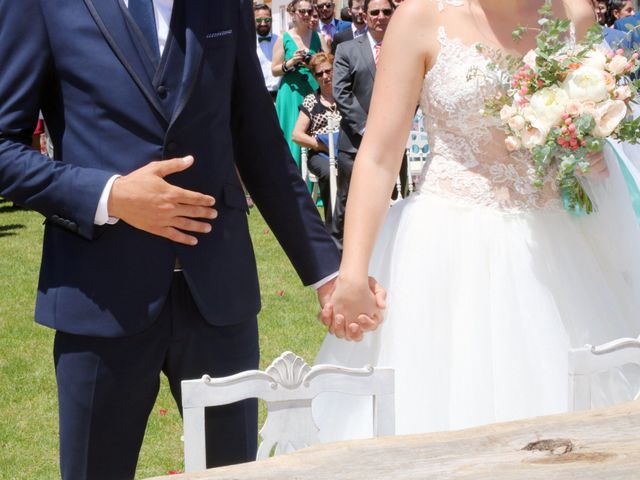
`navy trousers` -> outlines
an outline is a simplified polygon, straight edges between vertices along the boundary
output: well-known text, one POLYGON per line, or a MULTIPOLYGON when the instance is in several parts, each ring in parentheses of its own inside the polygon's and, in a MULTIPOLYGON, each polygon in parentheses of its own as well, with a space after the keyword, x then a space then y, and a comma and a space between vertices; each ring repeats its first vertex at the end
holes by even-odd
MULTIPOLYGON (((54 352, 59 402, 61 471, 63 480, 114 480, 134 478, 136 465, 147 422, 158 392, 161 371, 167 376, 175 400, 181 411, 180 380, 198 378, 205 374, 220 377, 259 367, 259 351, 257 321, 255 317, 230 326, 213 326, 205 322, 195 305, 183 274, 176 271, 167 301, 158 319, 150 329, 134 336, 119 338, 103 338, 80 336, 56 332, 54 352)), ((253 399, 225 406, 206 409, 205 418, 208 468, 254 460, 257 448, 257 400, 253 399)))

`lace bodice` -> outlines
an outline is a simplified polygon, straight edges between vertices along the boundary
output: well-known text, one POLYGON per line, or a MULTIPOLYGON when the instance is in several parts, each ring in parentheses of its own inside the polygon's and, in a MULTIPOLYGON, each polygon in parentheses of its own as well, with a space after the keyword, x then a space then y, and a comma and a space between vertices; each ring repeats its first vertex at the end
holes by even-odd
POLYGON ((466 203, 508 211, 518 211, 546 208, 561 208, 560 197, 553 179, 555 171, 551 168, 542 190, 533 186, 534 172, 531 161, 526 153, 509 153, 504 144, 505 133, 499 128, 499 120, 482 114, 484 99, 497 92, 498 84, 495 78, 487 69, 489 59, 473 45, 465 45, 460 40, 447 37, 443 27, 439 28, 440 51, 434 65, 425 77, 421 94, 420 105, 425 117, 425 128, 429 137, 430 153, 429 160, 425 165, 418 189, 421 193, 429 193, 466 203))

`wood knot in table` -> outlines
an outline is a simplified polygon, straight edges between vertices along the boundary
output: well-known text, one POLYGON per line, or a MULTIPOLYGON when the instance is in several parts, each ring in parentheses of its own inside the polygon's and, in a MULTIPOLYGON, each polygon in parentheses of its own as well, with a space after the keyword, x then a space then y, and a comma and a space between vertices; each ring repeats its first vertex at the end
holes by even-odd
POLYGON ((568 439, 545 439, 528 443, 522 450, 533 451, 546 451, 555 455, 559 454, 561 455, 566 454, 572 451, 574 447, 573 442, 568 439))

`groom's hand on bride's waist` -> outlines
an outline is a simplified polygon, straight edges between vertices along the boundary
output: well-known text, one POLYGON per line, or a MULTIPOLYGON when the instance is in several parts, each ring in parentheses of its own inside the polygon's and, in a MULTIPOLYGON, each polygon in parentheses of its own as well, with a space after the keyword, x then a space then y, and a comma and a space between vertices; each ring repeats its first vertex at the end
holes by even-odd
POLYGON ((168 175, 186 170, 193 164, 194 159, 191 155, 186 157, 152 162, 114 181, 108 199, 108 215, 119 219, 134 227, 185 245, 197 245, 197 238, 189 233, 209 233, 212 228, 210 222, 201 219, 210 220, 217 218, 217 212, 213 207, 216 201, 212 196, 174 186, 163 179, 168 175))

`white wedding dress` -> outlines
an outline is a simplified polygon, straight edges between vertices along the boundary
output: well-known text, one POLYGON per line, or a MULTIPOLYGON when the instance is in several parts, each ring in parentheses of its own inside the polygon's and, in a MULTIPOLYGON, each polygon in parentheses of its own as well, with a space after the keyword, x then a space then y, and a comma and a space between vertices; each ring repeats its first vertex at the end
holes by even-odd
MULTIPOLYGON (((482 424, 568 411, 567 351, 572 346, 603 343, 618 337, 640 335, 640 233, 617 162, 609 160, 610 178, 584 182, 598 213, 577 217, 564 210, 551 171, 542 190, 532 186, 532 164, 526 156, 507 153, 503 134, 495 121, 482 115, 483 98, 496 88, 489 78, 478 76, 469 81, 468 74, 474 68, 485 71, 488 61, 475 47, 450 37, 440 28, 441 51, 432 69, 425 75, 420 102, 432 151, 416 193, 391 208, 370 262, 370 271, 389 292, 384 324, 360 343, 347 342, 328 335, 315 362, 360 367, 370 364, 396 368, 396 434, 458 429, 482 424)), ((324 441, 371 436, 371 401, 333 394, 324 394, 314 403, 314 415, 324 441)), ((637 385, 639 372, 631 368, 596 380, 595 406, 626 398, 637 385)))

